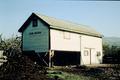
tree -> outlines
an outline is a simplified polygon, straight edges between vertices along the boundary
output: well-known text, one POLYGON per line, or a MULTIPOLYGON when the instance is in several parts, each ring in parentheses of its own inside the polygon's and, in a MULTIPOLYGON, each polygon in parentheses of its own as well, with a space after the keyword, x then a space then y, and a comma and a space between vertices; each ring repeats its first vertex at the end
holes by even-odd
POLYGON ((104 56, 107 55, 111 54, 110 53, 110 49, 109 45, 104 43, 103 46, 103 52, 104 56))
POLYGON ((15 36, 12 37, 8 39, 4 39, 3 41, 2 36, 0 36, 1 43, 0 44, 0 49, 3 50, 4 50, 4 55, 8 56, 6 57, 11 57, 17 54, 20 54, 21 52, 21 48, 20 50, 21 44, 21 37, 15 36))
POLYGON ((103 54, 104 52, 103 61, 104 63, 108 63, 111 64, 109 63, 115 64, 119 64, 120 62, 120 47, 112 45, 110 47, 109 45, 104 43, 103 46, 103 54))
POLYGON ((8 56, 7 57, 7 62, 5 63, 1 66, 0 67, 0 80, 39 80, 37 79, 42 80, 46 80, 46 76, 43 74, 40 73, 46 73, 46 68, 43 67, 37 64, 34 64, 34 61, 30 60, 29 57, 26 56, 22 54, 21 47, 21 37, 15 36, 11 38, 7 39, 4 39, 3 41, 1 34, 0 37, 1 41, 0 45, 0 49, 4 50, 4 55, 8 56))

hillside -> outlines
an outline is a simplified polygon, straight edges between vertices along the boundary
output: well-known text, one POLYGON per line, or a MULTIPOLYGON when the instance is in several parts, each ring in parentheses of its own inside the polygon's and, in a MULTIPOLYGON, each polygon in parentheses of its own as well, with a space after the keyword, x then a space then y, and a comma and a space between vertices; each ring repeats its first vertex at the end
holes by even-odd
POLYGON ((110 46, 114 45, 112 46, 119 46, 120 48, 120 37, 103 37, 103 44, 106 43, 104 44, 109 44, 110 46))

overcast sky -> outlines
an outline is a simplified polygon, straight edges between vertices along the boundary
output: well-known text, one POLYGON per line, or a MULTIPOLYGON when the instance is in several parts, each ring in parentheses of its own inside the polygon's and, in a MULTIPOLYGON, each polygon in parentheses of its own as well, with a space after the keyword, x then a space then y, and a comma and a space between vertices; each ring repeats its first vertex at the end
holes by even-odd
POLYGON ((108 37, 112 36, 116 37, 120 37, 120 1, 81 1, 75 0, 77 1, 73 1, 65 0, 67 1, 61 0, 0 0, 0 34, 2 33, 4 37, 11 37, 14 33, 14 35, 18 34, 18 30, 29 16, 30 16, 32 12, 35 12, 50 16, 65 20, 67 20, 78 23, 82 24, 87 25, 94 28, 95 29, 99 32, 108 37))

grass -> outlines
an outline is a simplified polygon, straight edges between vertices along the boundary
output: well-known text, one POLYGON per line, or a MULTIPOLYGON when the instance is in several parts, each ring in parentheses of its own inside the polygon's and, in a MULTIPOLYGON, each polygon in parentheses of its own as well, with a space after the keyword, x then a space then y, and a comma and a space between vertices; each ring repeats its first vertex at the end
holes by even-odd
POLYGON ((55 68, 49 69, 48 72, 47 76, 51 78, 57 78, 54 80, 120 80, 120 66, 105 67, 84 67, 86 66, 82 67, 81 66, 79 67, 69 67, 65 68, 67 67, 55 68))
POLYGON ((48 72, 47 76, 50 78, 54 78, 55 80, 58 80, 56 79, 55 79, 57 76, 58 79, 62 80, 96 80, 96 78, 89 76, 84 76, 83 74, 79 74, 77 71, 70 68, 67 68, 64 67, 60 68, 53 68, 47 71, 48 72))
MULTIPOLYGON (((61 80, 90 80, 90 79, 90 77, 86 77, 81 75, 78 75, 71 73, 61 71, 63 72, 60 74, 59 73, 53 74, 47 74, 48 77, 52 78, 56 78, 56 77, 61 80)), ((94 79, 92 79, 91 77, 92 80, 96 80, 94 79)), ((56 71, 55 70, 55 72, 56 72, 56 71)))

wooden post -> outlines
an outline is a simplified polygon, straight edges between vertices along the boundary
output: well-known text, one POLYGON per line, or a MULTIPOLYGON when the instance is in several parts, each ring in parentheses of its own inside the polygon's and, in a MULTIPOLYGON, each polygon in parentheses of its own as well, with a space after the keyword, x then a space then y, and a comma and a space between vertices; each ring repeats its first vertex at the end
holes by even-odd
POLYGON ((49 67, 51 67, 51 49, 49 52, 49 67))
POLYGON ((53 63, 52 57, 54 56, 54 51, 50 50, 49 53, 49 67, 52 67, 53 63))
POLYGON ((51 54, 51 66, 52 68, 54 64, 53 59, 54 55, 54 51, 52 51, 51 54))

